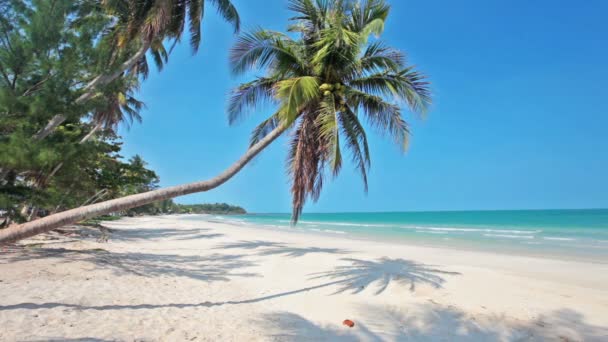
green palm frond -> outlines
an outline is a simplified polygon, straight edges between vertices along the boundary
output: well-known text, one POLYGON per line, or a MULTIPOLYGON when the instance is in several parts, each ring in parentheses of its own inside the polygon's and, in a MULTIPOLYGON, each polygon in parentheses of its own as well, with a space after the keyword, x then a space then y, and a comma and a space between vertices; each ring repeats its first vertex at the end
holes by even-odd
POLYGON ((228 114, 229 124, 233 124, 244 114, 247 109, 255 109, 257 105, 274 101, 273 87, 276 83, 276 79, 270 78, 261 78, 261 77, 251 82, 240 85, 239 87, 233 90, 228 107, 228 114))
POLYGON ((390 11, 390 7, 384 0, 364 0, 366 1, 356 3, 350 17, 350 24, 353 30, 357 32, 367 32, 367 35, 372 34, 380 35, 382 33, 383 25, 390 11))
POLYGON ((290 38, 282 34, 267 30, 257 29, 240 36, 230 52, 230 60, 232 67, 233 73, 238 75, 248 70, 255 69, 262 69, 278 61, 281 63, 294 67, 298 67, 300 61, 298 57, 290 47, 290 38))
POLYGON ((364 186, 364 191, 368 192, 367 170, 371 165, 369 149, 366 134, 364 129, 357 117, 351 109, 347 107, 345 110, 340 112, 340 123, 342 128, 342 132, 346 139, 346 144, 351 152, 353 162, 361 174, 364 186))
POLYGON ((252 132, 250 140, 250 147, 256 144, 265 137, 272 131, 277 128, 280 123, 280 119, 278 114, 274 114, 269 118, 265 120, 257 126, 252 132))
POLYGON ((394 138, 392 139, 406 151, 409 143, 409 128, 402 116, 401 110, 399 106, 385 102, 382 97, 373 95, 352 89, 349 89, 348 93, 349 103, 355 108, 360 108, 365 114, 370 123, 382 132, 387 132, 394 138))
POLYGON ((387 72, 373 74, 349 81, 349 85, 361 91, 380 96, 392 96, 397 99, 405 101, 412 111, 419 113, 424 113, 427 109, 431 102, 430 94, 425 76, 415 71, 411 68, 407 68, 397 73, 387 72))
POLYGON ((338 113, 336 109, 334 95, 326 95, 320 104, 318 115, 316 119, 316 123, 319 127, 320 137, 326 148, 325 155, 325 159, 329 160, 329 166, 332 173, 336 177, 342 167, 342 157, 340 147, 340 136, 339 134, 340 128, 338 120, 338 113))
POLYGON ((281 119, 288 123, 292 123, 297 117, 300 112, 313 100, 319 98, 319 83, 317 77, 309 76, 303 76, 289 79, 276 82, 274 89, 276 99, 281 103, 281 107, 280 111, 281 119))
POLYGON ((141 0, 135 1, 113 0, 105 0, 100 3, 108 13, 119 19, 112 29, 111 36, 117 48, 124 48, 135 41, 140 41, 141 37, 148 42, 157 39, 161 41, 171 40, 175 42, 180 41, 187 25, 189 33, 190 43, 193 53, 197 53, 201 39, 201 25, 205 12, 205 1, 209 1, 214 6, 221 17, 233 26, 235 32, 240 31, 240 17, 235 7, 230 0, 141 0))
POLYGON ((360 60, 360 72, 375 72, 387 70, 388 71, 397 72, 404 67, 404 55, 399 51, 386 46, 380 40, 368 45, 360 60))

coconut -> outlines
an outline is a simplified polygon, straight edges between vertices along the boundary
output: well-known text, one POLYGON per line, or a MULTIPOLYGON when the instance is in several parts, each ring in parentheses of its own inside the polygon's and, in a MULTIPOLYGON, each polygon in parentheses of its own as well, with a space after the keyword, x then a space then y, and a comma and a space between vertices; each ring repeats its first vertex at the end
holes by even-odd
POLYGON ((322 91, 326 91, 331 89, 331 85, 326 83, 324 83, 318 88, 322 91))
POLYGON ((325 96, 329 96, 333 93, 330 91, 325 91, 324 94, 325 96))

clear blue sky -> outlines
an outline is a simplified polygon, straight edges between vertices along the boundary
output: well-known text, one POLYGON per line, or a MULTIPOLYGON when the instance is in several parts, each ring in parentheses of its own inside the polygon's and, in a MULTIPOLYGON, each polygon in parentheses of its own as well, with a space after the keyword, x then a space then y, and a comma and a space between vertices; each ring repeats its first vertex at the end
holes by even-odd
MULTIPOLYGON (((392 10, 383 40, 407 53, 411 62, 431 78, 435 104, 425 120, 408 115, 414 133, 410 150, 405 156, 390 141, 372 133, 370 137, 372 160, 369 195, 364 195, 359 177, 348 164, 336 181, 327 182, 320 201, 306 206, 306 212, 560 208, 608 207, 608 27, 606 20, 608 0, 572 1, 508 1, 463 1, 391 0, 392 10)), ((228 92, 240 81, 229 74, 228 51, 234 40, 230 27, 209 10, 204 21, 203 43, 199 54, 192 56, 186 41, 176 48, 169 63, 161 73, 153 73, 143 85, 140 96, 149 107, 143 113, 144 122, 122 131, 125 141, 125 156, 140 153, 161 176, 161 186, 171 185, 208 178, 220 172, 245 151, 251 129, 270 112, 259 112, 233 128, 228 126, 225 111, 228 92)), ((290 212, 289 182, 284 172, 286 142, 284 138, 276 142, 228 183, 215 190, 178 199, 180 203, 227 202, 241 205, 253 212, 290 212)), ((235 0, 245 26, 284 30, 289 16, 285 0, 235 0)))

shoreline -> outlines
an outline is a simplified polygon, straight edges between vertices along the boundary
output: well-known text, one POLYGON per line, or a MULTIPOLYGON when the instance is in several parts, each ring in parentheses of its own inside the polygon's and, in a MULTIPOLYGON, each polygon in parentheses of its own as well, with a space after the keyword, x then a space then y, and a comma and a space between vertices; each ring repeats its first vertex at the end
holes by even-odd
POLYGON ((112 230, 107 243, 98 242, 95 234, 75 240, 71 237, 52 240, 33 239, 20 244, 33 246, 0 255, 0 341, 22 340, 26 341, 84 339, 130 341, 134 340, 259 341, 342 340, 379 341, 422 340, 478 341, 545 340, 599 341, 608 336, 608 265, 432 247, 410 246, 399 243, 351 239, 347 237, 265 229, 169 216, 129 218, 103 223, 112 230), (343 319, 354 320, 355 328, 342 326, 343 319))
POLYGON ((603 265, 608 265, 608 259, 601 255, 583 255, 570 251, 559 253, 552 250, 536 250, 533 247, 527 248, 512 246, 501 247, 496 249, 479 244, 472 246, 462 242, 443 243, 421 239, 413 239, 409 237, 391 237, 379 235, 358 233, 359 234, 351 234, 347 232, 342 232, 338 233, 334 232, 320 230, 304 229, 296 227, 270 227, 262 225, 258 225, 247 222, 240 223, 218 220, 211 217, 216 215, 209 215, 209 219, 205 219, 207 214, 181 214, 177 215, 162 215, 165 217, 169 217, 177 219, 181 217, 194 220, 250 229, 259 229, 272 232, 275 231, 280 232, 284 231, 289 233, 310 235, 331 238, 335 237, 364 242, 374 242, 398 244, 414 247, 422 247, 440 249, 447 249, 456 251, 485 253, 516 257, 525 257, 546 259, 564 261, 573 261, 603 265))

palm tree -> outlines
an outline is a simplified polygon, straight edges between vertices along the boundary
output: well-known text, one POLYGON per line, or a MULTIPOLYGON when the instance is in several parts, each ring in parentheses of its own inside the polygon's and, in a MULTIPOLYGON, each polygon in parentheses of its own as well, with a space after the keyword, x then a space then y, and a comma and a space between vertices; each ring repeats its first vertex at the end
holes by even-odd
POLYGON ((360 3, 336 0, 291 0, 289 8, 296 13, 290 30, 299 34, 298 40, 283 34, 262 30, 256 30, 241 37, 232 51, 232 62, 235 73, 242 73, 253 68, 263 68, 267 75, 240 86, 234 92, 228 109, 230 122, 234 122, 249 109, 266 100, 275 103, 277 110, 253 131, 250 147, 244 155, 225 171, 209 180, 165 188, 72 209, 0 231, 0 243, 12 242, 88 218, 193 193, 207 191, 225 183, 267 146, 290 128, 292 132, 288 160, 288 172, 292 178, 293 218, 296 222, 307 198, 317 199, 321 191, 325 169, 336 175, 340 170, 342 162, 341 136, 351 152, 365 184, 370 160, 366 134, 358 114, 362 113, 371 125, 391 135, 396 142, 406 148, 409 134, 399 104, 401 100, 414 112, 423 113, 430 103, 428 85, 423 76, 405 64, 403 54, 379 41, 367 42, 370 35, 380 35, 390 8, 383 0, 366 0, 360 3))
MULTIPOLYGON (((193 53, 197 53, 201 38, 201 24, 204 14, 206 1, 212 3, 216 8, 218 13, 238 31, 240 27, 240 19, 236 9, 230 0, 143 0, 139 1, 103 0, 101 3, 105 11, 117 17, 116 25, 112 27, 108 36, 103 38, 111 43, 114 50, 112 55, 110 67, 103 73, 92 78, 81 90, 81 95, 73 102, 77 105, 82 105, 95 96, 99 88, 107 85, 128 71, 137 72, 147 74, 146 52, 150 51, 157 65, 162 66, 163 58, 166 62, 167 53, 162 42, 169 40, 177 43, 182 37, 186 25, 190 34, 190 42, 193 53)), ((56 114, 47 124, 32 137, 36 140, 41 140, 49 135, 67 119, 63 114, 56 114)))
POLYGON ((241 74, 257 68, 265 71, 264 75, 240 86, 233 93, 229 107, 229 121, 233 122, 261 102, 271 102, 277 105, 277 111, 254 130, 252 137, 253 144, 279 123, 292 128, 286 169, 291 179, 293 222, 297 222, 307 198, 318 200, 326 171, 335 176, 340 172, 343 159, 342 147, 349 149, 354 163, 362 176, 365 190, 367 190, 367 169, 371 166, 366 133, 360 118, 364 117, 370 125, 391 136, 403 148, 407 147, 409 132, 399 103, 404 102, 412 112, 424 113, 431 101, 425 77, 406 64, 403 54, 378 40, 369 43, 370 35, 380 36, 390 8, 383 0, 369 0, 361 2, 317 0, 291 0, 289 8, 296 13, 289 31, 299 33, 296 40, 285 34, 259 29, 243 35, 232 50, 231 58, 234 74, 241 74))

